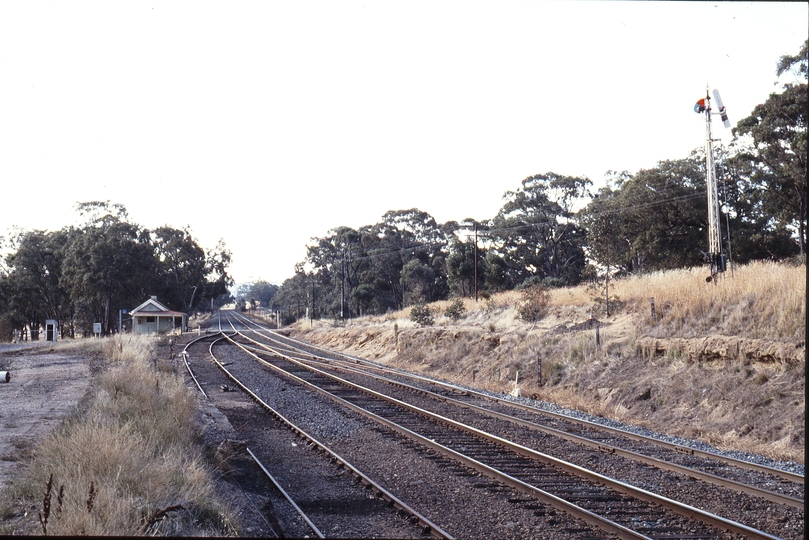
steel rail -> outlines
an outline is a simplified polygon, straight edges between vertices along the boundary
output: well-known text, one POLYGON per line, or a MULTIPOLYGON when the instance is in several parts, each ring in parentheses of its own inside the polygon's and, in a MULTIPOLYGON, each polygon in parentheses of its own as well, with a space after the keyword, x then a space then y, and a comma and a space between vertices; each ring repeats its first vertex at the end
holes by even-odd
MULTIPOLYGON (((507 440, 464 424, 398 400, 330 374, 284 355, 273 353, 296 365, 346 386, 424 416, 449 425, 505 447, 519 455, 542 462, 569 473, 609 487, 621 493, 649 503, 661 506, 679 515, 695 519, 706 524, 747 536, 751 538, 772 539, 777 537, 728 519, 619 481, 507 440)), ((396 430, 404 430, 408 435, 413 432, 341 398, 323 389, 260 358, 228 336, 230 341, 265 365, 298 381, 339 402, 396 430)), ((464 461, 469 458, 417 434, 413 434, 423 441, 429 441, 428 445, 445 450, 464 461)), ((244 338, 257 344, 262 345, 241 332, 236 332, 244 338)), ((531 485, 531 487, 551 497, 555 496, 531 485)), ((586 512, 590 512, 574 504, 575 508, 586 512)), ((616 534, 627 534, 616 530, 609 530, 616 534)), ((522 482, 509 476, 510 481, 522 482)), ((625 528, 619 524, 612 522, 617 527, 625 528)), ((583 515, 577 516, 589 522, 583 515)))
MULTIPOLYGON (((527 420, 433 392, 357 368, 348 363, 326 358, 315 360, 302 360, 328 366, 332 369, 369 377, 415 393, 419 393, 439 401, 455 405, 462 408, 474 410, 482 414, 511 422, 518 425, 596 449, 601 452, 616 455, 640 462, 662 469, 686 475, 716 485, 761 498, 773 502, 790 506, 803 511, 806 503, 802 499, 760 488, 714 474, 636 452, 613 445, 563 431, 559 429, 541 425, 527 420)), ((310 354, 303 352, 302 356, 313 358, 310 354)))
POLYGON ((323 362, 316 360, 303 360, 301 361, 316 362, 328 366, 332 369, 364 376, 414 392, 422 394, 439 401, 457 406, 464 409, 471 409, 484 415, 503 420, 578 444, 595 449, 600 452, 619 456, 659 468, 689 476, 693 478, 780 504, 791 506, 804 511, 804 500, 763 489, 730 479, 667 461, 563 431, 555 428, 540 425, 533 422, 445 396, 398 381, 357 369, 350 365, 334 366, 328 358, 323 362))
POLYGON ((325 537, 317 527, 294 501, 288 493, 283 488, 280 484, 253 453, 250 449, 246 447, 246 450, 276 488, 292 506, 318 538, 324 539, 325 537))
MULTIPOLYGON (((804 484, 805 476, 799 474, 703 450, 693 448, 630 432, 625 430, 554 412, 490 395, 467 388, 381 365, 368 360, 325 349, 284 335, 283 339, 339 357, 346 358, 346 362, 362 365, 372 369, 426 382, 456 392, 515 408, 583 425, 595 429, 622 436, 637 441, 657 445, 687 455, 692 455, 722 461, 732 466, 772 475, 799 484, 804 484)), ((235 315, 264 331, 277 336, 281 334, 255 322, 240 314, 235 315)), ((335 360, 315 355, 308 351, 297 349, 315 359, 322 358, 328 360, 335 360)), ((265 337, 279 342, 286 346, 291 346, 282 341, 265 333, 265 337)))
POLYGON ((194 374, 190 366, 188 359, 188 353, 187 351, 190 346, 195 344, 203 340, 212 337, 207 335, 195 339, 186 344, 180 354, 182 356, 185 366, 189 373, 189 374, 199 390, 206 398, 206 399, 210 399, 207 394, 201 386, 194 374))
POLYGON ((236 377, 217 359, 212 350, 214 343, 226 339, 232 342, 230 337, 223 333, 223 337, 211 344, 209 351, 212 358, 219 368, 236 384, 261 406, 295 433, 305 440, 311 443, 339 466, 348 470, 366 486, 371 488, 379 498, 383 498, 400 511, 407 513, 423 527, 423 531, 438 539, 453 539, 454 537, 384 488, 335 452, 293 423, 265 402, 236 377))
MULTIPOLYGON (((312 531, 317 538, 326 538, 322 533, 278 482, 253 453, 249 448, 245 448, 256 463, 284 498, 294 509, 312 531)), ((210 399, 206 392, 202 388, 192 370, 188 361, 188 354, 187 349, 192 345, 205 339, 210 339, 212 336, 206 336, 192 340, 186 345, 181 353, 183 357, 186 367, 200 392, 208 399, 210 399)), ((220 339, 214 339, 209 348, 209 354, 213 344, 220 339)))
MULTIPOLYGON (((460 453, 384 418, 364 409, 298 377, 262 360, 256 355, 242 347, 245 353, 250 355, 286 376, 350 409, 359 414, 375 421, 412 440, 417 441, 441 454, 452 457, 461 463, 487 476, 513 488, 525 494, 532 496, 588 523, 606 532, 618 535, 620 538, 650 540, 651 538, 605 518, 493 468, 481 462, 460 453)), ((230 340, 236 347, 241 347, 240 343, 230 340)))

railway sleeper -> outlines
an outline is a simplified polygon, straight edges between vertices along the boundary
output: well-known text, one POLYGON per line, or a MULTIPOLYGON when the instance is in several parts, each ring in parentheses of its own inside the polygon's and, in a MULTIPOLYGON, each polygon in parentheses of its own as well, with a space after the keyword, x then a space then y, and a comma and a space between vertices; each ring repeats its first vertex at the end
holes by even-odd
POLYGON ((534 501, 534 499, 528 498, 513 497, 507 499, 507 502, 514 504, 516 504, 529 503, 534 501))
POLYGON ((621 498, 617 496, 608 494, 558 494, 559 497, 568 501, 601 501, 616 502, 621 500, 621 498))
POLYGON ((496 483, 481 482, 473 484, 473 487, 478 488, 488 489, 497 488, 501 488, 503 484, 496 483))

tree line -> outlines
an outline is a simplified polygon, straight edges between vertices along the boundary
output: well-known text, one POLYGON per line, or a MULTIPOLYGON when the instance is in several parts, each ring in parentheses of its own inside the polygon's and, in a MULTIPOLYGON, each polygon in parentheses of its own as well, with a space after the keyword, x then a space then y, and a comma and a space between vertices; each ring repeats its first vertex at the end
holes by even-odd
POLYGON ((55 319, 63 336, 91 335, 93 323, 101 323, 103 335, 117 331, 120 309, 132 309, 153 295, 171 309, 189 312, 215 304, 222 305, 231 299, 228 289, 233 283, 227 271, 232 256, 221 240, 214 250, 206 251, 197 244, 189 230, 162 226, 151 231, 129 221, 124 205, 94 201, 77 204, 77 210, 86 220, 83 225, 66 227, 56 231, 19 231, 6 241, 11 249, 0 267, 0 340, 10 341, 13 331, 30 328, 33 340, 47 319, 55 319))
MULTIPOLYGON (((247 285, 238 292, 240 304, 263 305, 283 312, 287 321, 306 316, 336 318, 383 313, 419 303, 541 285, 547 287, 575 285, 605 272, 627 274, 703 264, 707 241, 707 205, 704 150, 695 150, 686 158, 659 162, 656 167, 636 172, 607 172, 606 185, 594 193, 591 180, 549 172, 525 178, 516 190, 505 192, 501 209, 491 219, 441 223, 419 209, 388 211, 378 223, 355 228, 340 226, 311 241, 305 257, 280 287, 262 281, 247 285)), ((231 256, 223 243, 208 251, 201 249, 188 230, 164 226, 150 231, 130 221, 123 205, 94 201, 76 205, 86 223, 53 231, 19 231, 8 239, 0 238, 12 251, 0 263, 0 340, 8 340, 15 329, 31 328, 32 334, 49 319, 56 319, 64 335, 90 334, 93 322, 101 322, 104 335, 116 330, 120 309, 130 309, 154 294, 169 308, 188 312, 217 307, 233 300, 227 288, 234 285, 227 271, 231 256)), ((734 262, 795 257, 805 260, 806 235, 807 81, 807 41, 797 56, 782 56, 776 68, 777 75, 791 74, 795 77, 734 127, 732 143, 719 156, 720 197, 723 205, 723 239, 734 262)))
MULTIPOLYGON (((525 178, 518 189, 504 193, 504 204, 494 217, 481 221, 470 219, 439 224, 427 213, 416 209, 388 211, 379 223, 356 228, 338 226, 308 245, 305 260, 296 265, 294 275, 260 303, 282 311, 287 321, 306 316, 340 318, 383 313, 410 305, 458 296, 485 294, 539 284, 547 287, 575 285, 604 273, 628 274, 700 265, 705 262, 708 223, 705 152, 702 148, 681 159, 664 161, 636 173, 608 171, 605 186, 593 193, 591 180, 548 172, 525 178)), ((806 241, 807 75, 807 41, 797 56, 783 56, 777 64, 776 75, 790 74, 795 77, 734 127, 732 142, 718 153, 723 244, 735 264, 761 259, 805 258, 806 241)), ((251 293, 248 286, 239 298, 251 293)))

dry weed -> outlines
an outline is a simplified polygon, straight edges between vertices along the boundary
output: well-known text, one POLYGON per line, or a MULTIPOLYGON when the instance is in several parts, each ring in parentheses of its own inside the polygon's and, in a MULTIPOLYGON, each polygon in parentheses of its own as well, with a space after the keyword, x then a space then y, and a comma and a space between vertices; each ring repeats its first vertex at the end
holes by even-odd
POLYGON ((57 504, 52 496, 46 533, 60 535, 132 535, 145 532, 192 535, 202 535, 230 533, 224 524, 231 522, 230 510, 214 500, 212 477, 194 443, 195 433, 192 420, 195 408, 195 398, 186 390, 180 378, 166 371, 152 369, 147 359, 155 350, 152 338, 126 336, 107 340, 102 347, 111 366, 93 381, 93 398, 85 408, 74 412, 55 430, 46 436, 34 452, 34 459, 27 471, 25 497, 34 502, 40 498, 47 479, 53 474, 53 492, 62 493, 57 504), (150 516, 157 516, 150 524, 150 516))
POLYGON ((650 298, 655 298, 655 309, 658 321, 651 325, 650 333, 657 337, 688 337, 704 335, 709 333, 778 340, 802 339, 805 332, 806 306, 806 266, 793 266, 768 262, 757 262, 735 268, 732 276, 729 271, 715 282, 705 283, 704 268, 663 272, 615 281, 615 291, 618 296, 631 303, 638 312, 651 314, 650 298))
POLYGON ((141 361, 147 361, 153 357, 156 349, 155 337, 145 334, 125 334, 115 336, 105 340, 104 355, 105 359, 111 363, 141 361))

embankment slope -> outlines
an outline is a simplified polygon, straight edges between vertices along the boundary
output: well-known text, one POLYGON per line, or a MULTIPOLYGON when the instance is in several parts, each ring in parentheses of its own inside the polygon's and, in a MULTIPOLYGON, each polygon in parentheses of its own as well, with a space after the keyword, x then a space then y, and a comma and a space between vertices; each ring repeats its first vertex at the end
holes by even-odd
POLYGON ((720 448, 759 453, 775 459, 805 462, 805 266, 757 265, 737 269, 732 283, 706 286, 699 270, 679 271, 619 281, 615 286, 616 301, 608 317, 603 306, 586 287, 554 290, 543 317, 530 323, 518 317, 522 297, 518 291, 499 294, 478 302, 466 299, 464 315, 456 321, 442 314, 450 302, 431 303, 435 324, 422 327, 411 322, 408 309, 382 316, 357 318, 344 323, 321 321, 295 323, 289 330, 293 337, 397 367, 492 391, 509 392, 519 386, 521 394, 674 435, 701 439, 720 448), (652 320, 649 299, 657 296, 657 316, 652 320), (679 282, 688 292, 678 290, 679 282))

